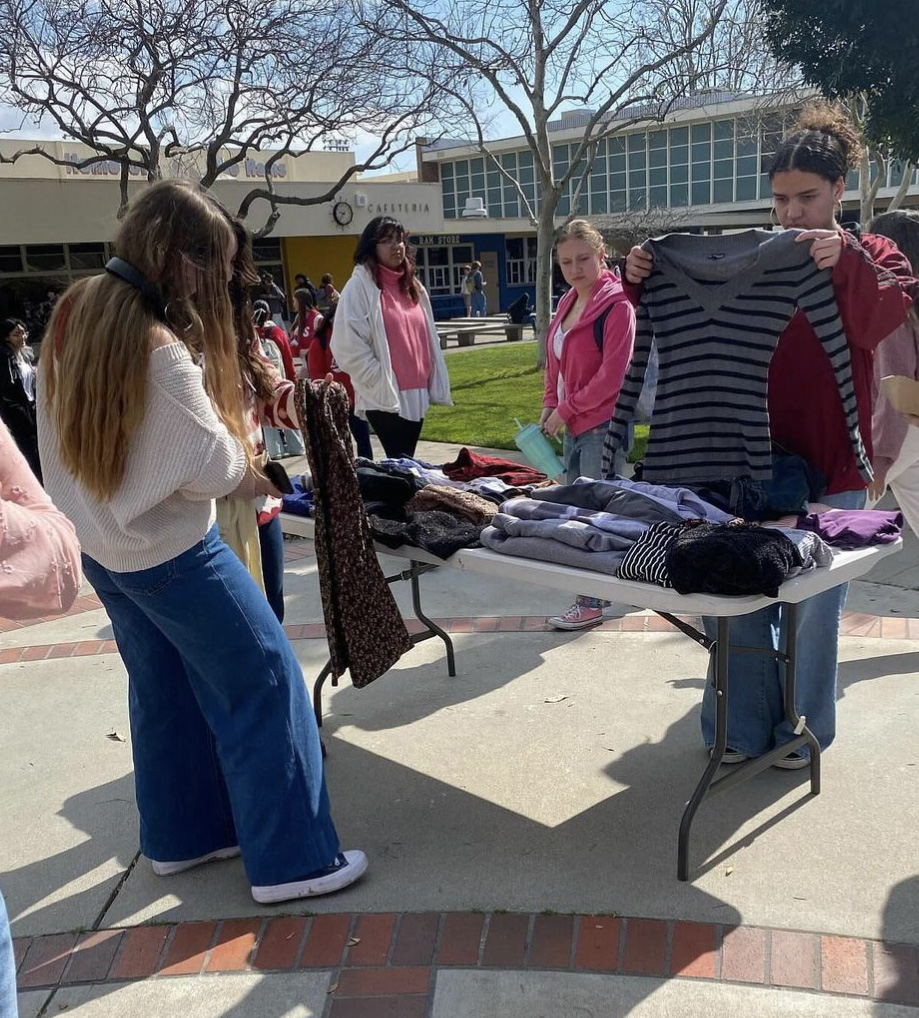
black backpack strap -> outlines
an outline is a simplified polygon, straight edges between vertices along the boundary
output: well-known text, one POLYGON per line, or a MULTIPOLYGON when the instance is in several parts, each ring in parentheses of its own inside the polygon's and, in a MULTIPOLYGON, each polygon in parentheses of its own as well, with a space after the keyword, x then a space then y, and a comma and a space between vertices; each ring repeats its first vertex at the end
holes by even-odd
POLYGON ((598 351, 602 354, 603 350, 605 323, 614 305, 611 305, 604 310, 599 317, 594 320, 593 325, 593 335, 598 351))

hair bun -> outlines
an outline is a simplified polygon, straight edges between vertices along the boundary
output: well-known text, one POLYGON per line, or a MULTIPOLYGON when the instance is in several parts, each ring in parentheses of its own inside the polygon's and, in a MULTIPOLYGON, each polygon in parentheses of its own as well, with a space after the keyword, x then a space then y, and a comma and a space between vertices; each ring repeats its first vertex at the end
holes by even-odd
POLYGON ((862 151, 862 144, 849 113, 840 103, 814 102, 805 105, 792 132, 794 134, 801 132, 815 132, 831 136, 836 139, 845 158, 846 165, 850 168, 858 168, 862 151))

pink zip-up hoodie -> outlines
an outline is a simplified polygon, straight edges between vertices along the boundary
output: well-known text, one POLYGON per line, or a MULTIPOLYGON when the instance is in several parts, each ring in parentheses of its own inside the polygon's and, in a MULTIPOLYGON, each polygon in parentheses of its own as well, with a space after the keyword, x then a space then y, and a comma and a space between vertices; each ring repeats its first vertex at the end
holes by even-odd
POLYGON ((611 418, 626 371, 632 356, 636 321, 634 308, 623 292, 621 281, 612 271, 604 270, 600 275, 579 321, 566 335, 560 363, 554 352, 554 336, 578 297, 575 290, 570 290, 562 297, 548 334, 543 407, 557 409, 571 435, 576 436, 607 422, 611 418), (602 354, 595 340, 593 323, 608 307, 610 311, 604 325, 602 354), (564 400, 558 401, 558 379, 560 370, 564 381, 564 400))

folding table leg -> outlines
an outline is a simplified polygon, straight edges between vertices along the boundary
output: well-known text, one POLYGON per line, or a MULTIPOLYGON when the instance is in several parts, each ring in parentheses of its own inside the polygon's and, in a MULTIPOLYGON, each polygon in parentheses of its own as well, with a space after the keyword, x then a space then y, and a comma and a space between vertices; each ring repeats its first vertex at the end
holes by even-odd
POLYGON ((721 764, 727 745, 728 666, 730 650, 730 619, 726 617, 717 619, 717 637, 712 650, 714 679, 716 699, 715 740, 709 763, 684 811, 681 821, 678 842, 678 879, 684 882, 689 880, 689 836, 696 812, 704 799, 721 764))
POLYGON ((806 720, 798 715, 796 707, 796 679, 798 620, 798 604, 787 603, 783 606, 787 610, 785 660, 785 689, 784 698, 786 719, 796 734, 804 735, 810 751, 810 767, 811 791, 814 796, 821 793, 821 751, 817 739, 806 725, 806 720))
POLYGON ((447 658, 448 674, 451 678, 456 676, 454 648, 450 636, 440 627, 424 614, 421 605, 421 594, 418 574, 413 568, 411 576, 411 585, 413 609, 418 619, 424 623, 430 631, 430 634, 439 636, 445 644, 447 658))

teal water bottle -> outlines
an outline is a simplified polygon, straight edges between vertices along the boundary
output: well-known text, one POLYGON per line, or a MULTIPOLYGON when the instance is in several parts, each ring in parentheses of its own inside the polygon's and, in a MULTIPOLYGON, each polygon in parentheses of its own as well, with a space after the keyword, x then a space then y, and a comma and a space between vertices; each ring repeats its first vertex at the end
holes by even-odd
POLYGON ((550 441, 537 424, 522 425, 518 419, 513 418, 519 430, 515 438, 515 443, 530 464, 534 468, 543 473, 550 479, 555 479, 565 472, 564 464, 555 451, 550 441))

